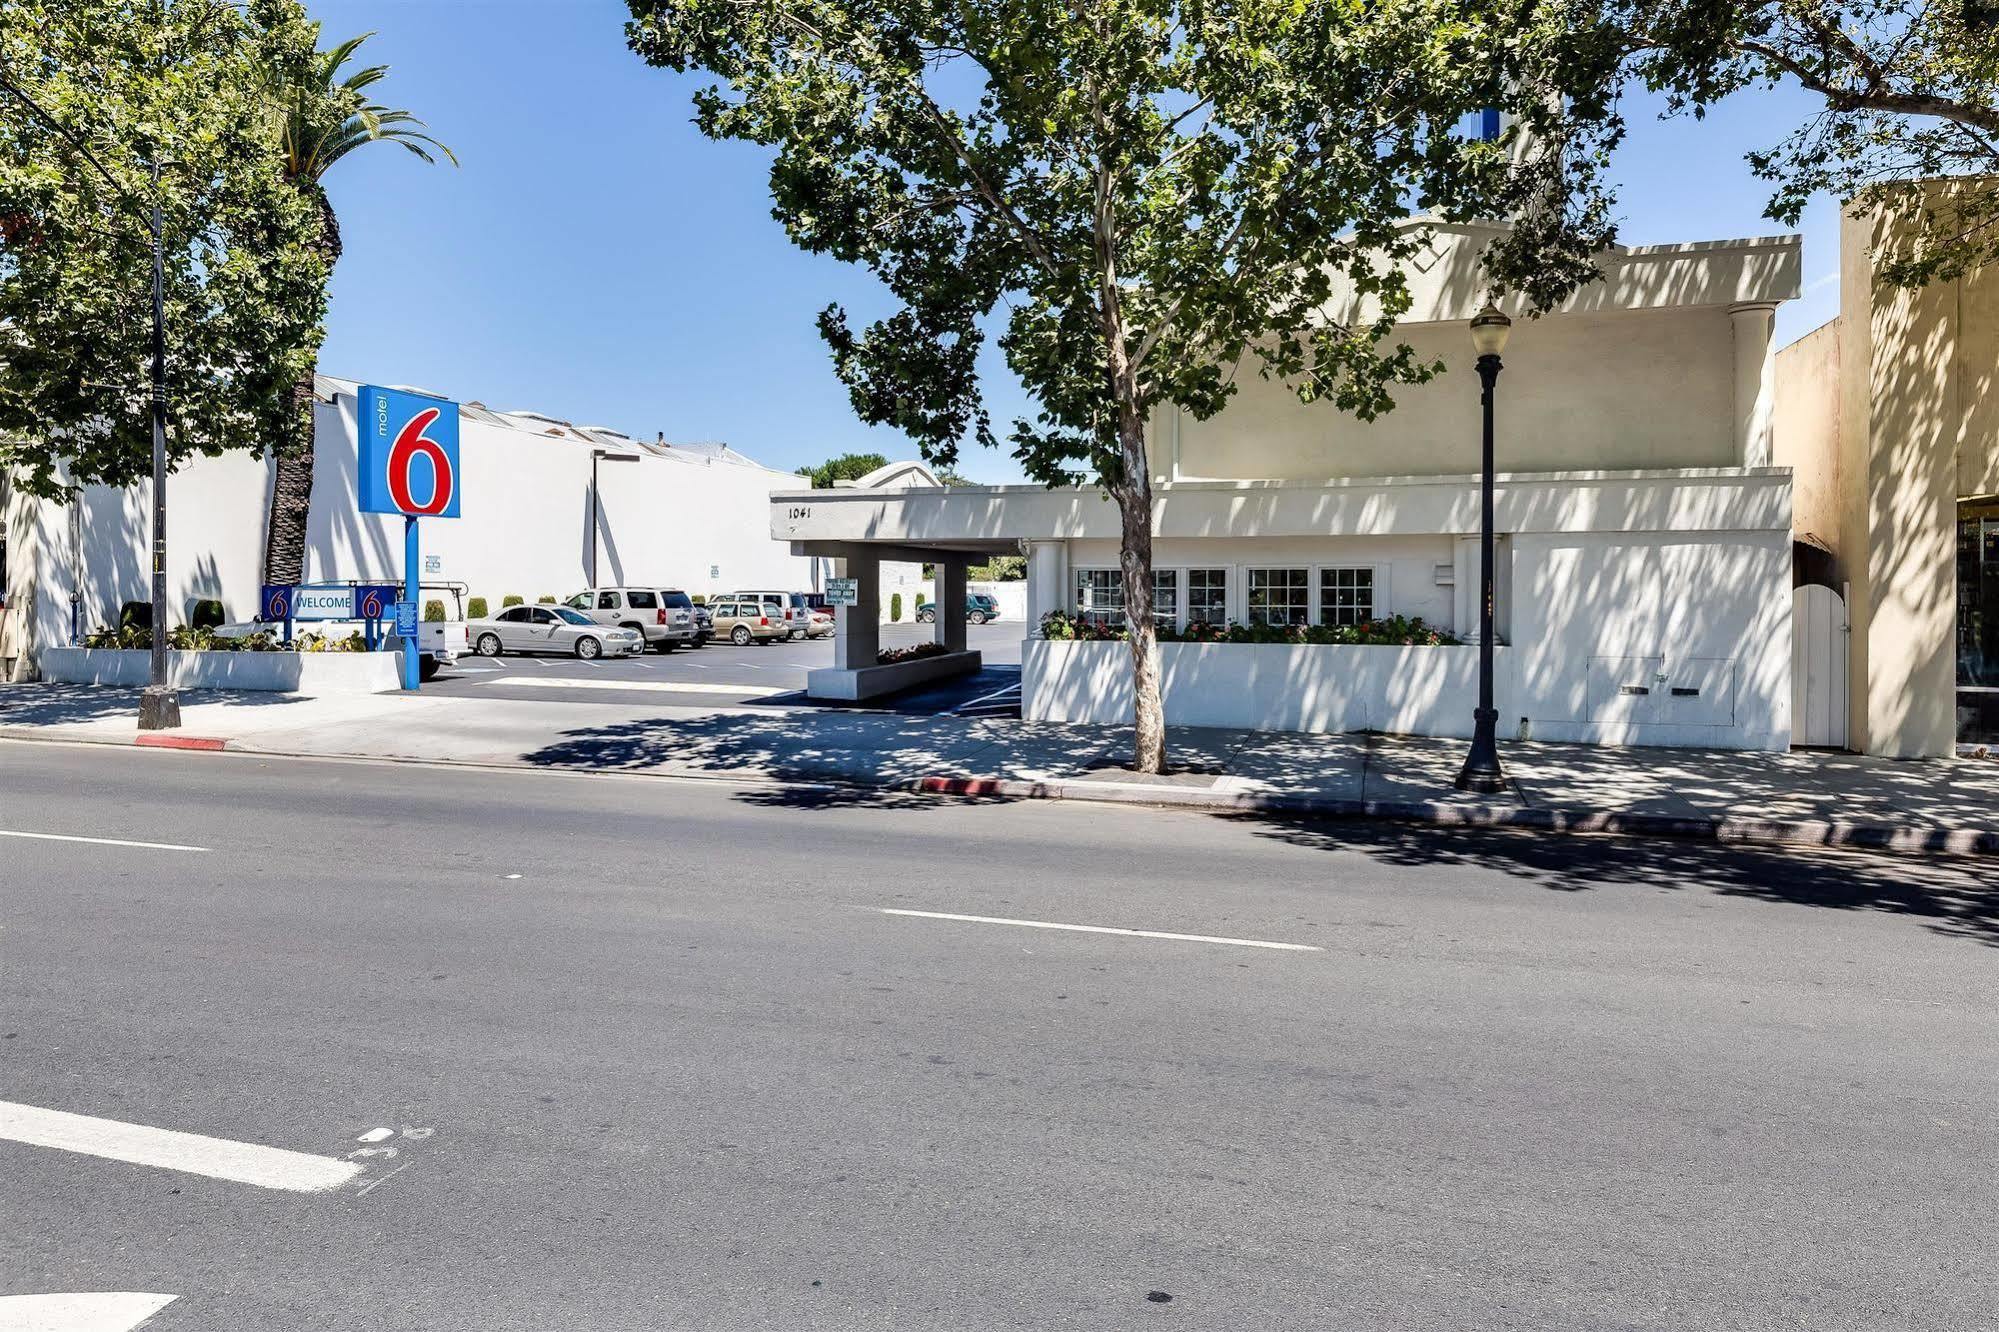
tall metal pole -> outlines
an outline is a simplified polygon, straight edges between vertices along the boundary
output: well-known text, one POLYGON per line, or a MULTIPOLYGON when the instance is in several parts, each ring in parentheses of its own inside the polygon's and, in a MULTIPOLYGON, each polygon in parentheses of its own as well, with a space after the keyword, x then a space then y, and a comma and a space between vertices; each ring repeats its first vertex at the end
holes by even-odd
POLYGON ((598 467, 601 453, 593 448, 590 493, 590 516, 589 533, 590 541, 589 584, 592 589, 597 588, 599 532, 599 510, 598 467))
POLYGON ((164 303, 163 211, 160 200, 160 173, 156 160, 150 168, 153 197, 149 218, 152 247, 151 413, 152 475, 151 608, 152 625, 149 682, 141 697, 139 724, 141 730, 175 729, 182 725, 177 695, 168 683, 167 616, 166 406, 164 303))
POLYGON ((1482 384, 1483 439, 1482 443, 1481 512, 1479 701, 1475 713, 1475 731, 1471 749, 1455 782, 1457 789, 1481 793, 1495 793, 1504 789, 1506 782, 1497 751, 1494 676, 1494 495, 1495 485, 1494 390, 1503 363, 1497 353, 1479 356, 1476 367, 1482 384))

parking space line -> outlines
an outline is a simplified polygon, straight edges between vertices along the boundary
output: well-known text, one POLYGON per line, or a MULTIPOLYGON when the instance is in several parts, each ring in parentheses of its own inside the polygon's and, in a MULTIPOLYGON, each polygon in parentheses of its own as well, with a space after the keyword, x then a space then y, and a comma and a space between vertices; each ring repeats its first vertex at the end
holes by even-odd
POLYGON ((767 697, 795 691, 761 686, 684 681, 596 679, 564 677, 515 678, 503 680, 483 681, 483 685, 516 686, 537 688, 669 693, 722 694, 745 697, 767 697))
POLYGON ((36 832, 9 830, 0 830, 0 838, 13 838, 156 850, 204 853, 210 848, 188 845, 36 832))
POLYGON ((69 1292, 0 1296, 0 1332, 128 1332, 174 1301, 174 1295, 145 1292, 69 1292))
POLYGON ((876 908, 881 914, 958 922, 990 924, 1048 930, 1065 931, 1292 951, 1324 951, 1318 946, 1283 942, 1089 925, 890 908, 876 908))
POLYGON ((359 1164, 295 1151, 0 1101, 0 1139, 279 1190, 320 1193, 345 1183, 363 1170, 359 1164))

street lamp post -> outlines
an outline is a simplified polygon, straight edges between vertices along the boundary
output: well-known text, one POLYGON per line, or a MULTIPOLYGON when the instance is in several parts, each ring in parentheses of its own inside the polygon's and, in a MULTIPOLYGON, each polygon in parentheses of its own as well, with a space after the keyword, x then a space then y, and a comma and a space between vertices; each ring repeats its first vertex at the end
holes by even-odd
POLYGON ((599 461, 626 462, 636 462, 641 460, 637 455, 593 448, 590 493, 590 551, 589 582, 593 590, 598 584, 598 568, 600 513, 598 467, 599 461))
POLYGON ((1482 389, 1481 401, 1483 417, 1481 499, 1479 702, 1474 714, 1475 728, 1471 749, 1455 781, 1457 789, 1481 793, 1499 793, 1507 782, 1497 752, 1496 731, 1497 713, 1494 696, 1494 495, 1495 484, 1494 399, 1496 381, 1502 368, 1501 358, 1511 327, 1510 319, 1490 304, 1471 321, 1471 332, 1482 389))
POLYGON ((168 682, 167 627, 166 443, 165 439, 166 407, 164 307, 163 216, 159 192, 159 170, 156 162, 150 169, 154 195, 149 217, 152 246, 152 310, 150 403, 152 463, 151 619, 152 623, 149 682, 140 698, 139 730, 176 729, 182 724, 177 694, 168 682))

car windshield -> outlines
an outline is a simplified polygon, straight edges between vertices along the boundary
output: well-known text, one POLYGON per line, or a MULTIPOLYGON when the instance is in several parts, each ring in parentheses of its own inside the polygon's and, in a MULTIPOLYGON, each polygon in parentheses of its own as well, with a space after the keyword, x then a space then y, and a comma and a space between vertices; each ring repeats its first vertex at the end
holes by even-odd
POLYGON ((556 607, 555 614, 560 618, 568 623, 580 625, 587 625, 593 622, 586 616, 572 609, 565 607, 556 607))

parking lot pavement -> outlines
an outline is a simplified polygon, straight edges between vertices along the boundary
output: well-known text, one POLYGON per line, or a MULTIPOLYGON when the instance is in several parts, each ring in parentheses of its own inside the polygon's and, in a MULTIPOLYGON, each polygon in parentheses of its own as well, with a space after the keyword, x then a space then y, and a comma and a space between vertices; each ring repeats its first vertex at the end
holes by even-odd
MULTIPOLYGON (((587 661, 565 656, 466 657, 424 686, 425 694, 587 703, 656 703, 682 706, 809 705, 803 696, 808 671, 832 665, 831 637, 743 647, 724 642, 625 659, 587 661)), ((1014 621, 969 628, 968 646, 983 653, 986 669, 978 675, 920 691, 886 705, 899 710, 942 713, 975 703, 984 715, 1010 707, 1018 715, 1018 670, 1024 626, 1014 621)), ((930 625, 894 624, 882 626, 881 646, 894 647, 929 641, 934 635, 930 625)))

